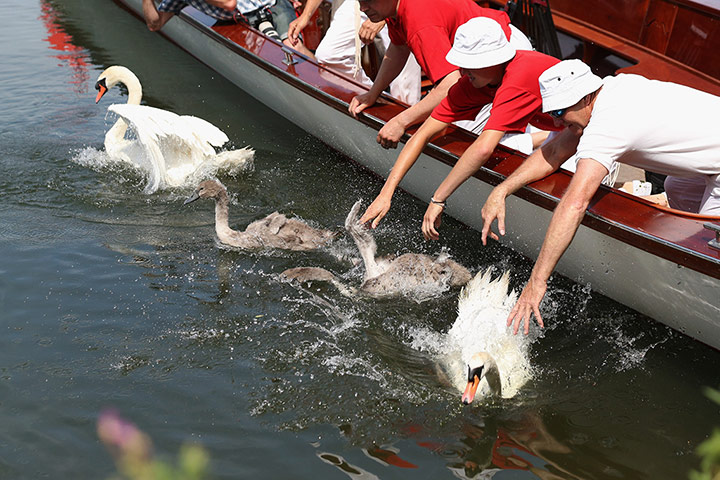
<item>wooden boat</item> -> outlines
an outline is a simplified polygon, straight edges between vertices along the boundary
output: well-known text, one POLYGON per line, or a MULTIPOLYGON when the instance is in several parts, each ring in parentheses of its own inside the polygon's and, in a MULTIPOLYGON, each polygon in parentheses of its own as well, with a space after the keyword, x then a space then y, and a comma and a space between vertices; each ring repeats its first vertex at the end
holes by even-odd
MULTIPOLYGON (((720 349, 720 246, 714 243, 720 235, 704 225, 720 225, 720 220, 673 213, 617 190, 602 187, 593 200, 572 244, 556 268, 558 272, 580 282, 590 282, 593 289, 611 298, 715 348, 720 349)), ((234 84, 338 151, 384 177, 393 165, 399 150, 383 150, 376 142, 377 131, 405 106, 389 97, 356 120, 346 111, 351 98, 366 88, 285 48, 243 24, 219 25, 189 7, 166 25, 161 33, 234 84)), ((687 54, 689 46, 674 41, 669 12, 675 11, 675 28, 686 29, 687 20, 680 21, 686 11, 717 22, 720 16, 715 8, 687 0, 627 0, 620 2, 602 2, 589 13, 611 26, 631 14, 647 19, 650 11, 667 22, 664 28, 656 31, 657 22, 635 22, 637 33, 622 21, 623 29, 606 30, 582 20, 582 7, 568 0, 554 0, 558 7, 555 19, 559 30, 579 42, 586 57, 611 58, 611 54, 625 62, 624 70, 688 84, 720 95, 720 67, 709 62, 706 71, 699 69, 720 41, 717 31, 706 37, 714 41, 703 54, 687 54), (671 49, 680 60, 693 59, 685 63, 667 56, 671 49), (615 18, 601 15, 601 10, 617 14, 615 18), (640 39, 631 42, 631 33, 640 39)), ((538 255, 552 212, 571 179, 571 174, 560 171, 525 188, 507 199, 507 230, 502 242, 532 259, 538 255)), ((451 126, 444 136, 429 144, 400 186, 418 198, 427 200, 475 136, 451 126)), ((476 229, 482 228, 480 210, 492 188, 512 172, 524 159, 512 151, 499 148, 485 166, 450 198, 447 213, 476 229)), ((141 0, 116 0, 136 15, 141 16, 141 0)))

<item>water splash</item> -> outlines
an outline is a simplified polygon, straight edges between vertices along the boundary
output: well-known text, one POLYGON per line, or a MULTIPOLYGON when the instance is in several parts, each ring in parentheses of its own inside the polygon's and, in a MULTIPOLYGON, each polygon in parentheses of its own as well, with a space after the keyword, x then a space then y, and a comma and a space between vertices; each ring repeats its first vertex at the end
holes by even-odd
POLYGON ((203 162, 185 161, 177 158, 166 159, 165 165, 153 164, 146 156, 133 163, 112 157, 103 150, 98 150, 92 147, 86 147, 72 152, 72 162, 97 172, 105 173, 109 171, 117 175, 122 175, 122 171, 128 168, 145 180, 144 193, 152 194, 159 189, 186 189, 193 188, 202 180, 222 174, 234 177, 243 172, 253 170, 253 163, 254 151, 249 148, 223 151, 203 162))

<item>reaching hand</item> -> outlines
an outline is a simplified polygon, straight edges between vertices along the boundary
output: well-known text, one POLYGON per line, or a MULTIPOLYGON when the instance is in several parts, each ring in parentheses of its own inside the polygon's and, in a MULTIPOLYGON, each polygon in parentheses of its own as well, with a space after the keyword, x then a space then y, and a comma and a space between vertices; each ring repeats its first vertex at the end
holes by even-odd
POLYGON ((369 44, 373 42, 377 35, 382 29, 385 25, 385 21, 383 20, 377 23, 373 22, 368 19, 361 25, 358 34, 360 39, 363 44, 369 44))
POLYGON ((299 36, 302 31, 308 24, 308 19, 301 15, 301 16, 292 21, 289 25, 288 32, 288 38, 293 46, 297 45, 299 38, 299 36))
POLYGON ((385 197, 381 194, 375 199, 367 209, 359 221, 360 224, 364 224, 373 219, 371 226, 374 230, 381 220, 382 220, 389 210, 391 206, 391 199, 385 197))
POLYGON ((394 117, 384 125, 379 132, 377 138, 377 142, 384 148, 388 149, 397 147, 398 143, 405 131, 404 127, 400 123, 396 116, 394 117))
POLYGON ((349 112, 357 119, 358 114, 375 103, 378 97, 373 95, 369 92, 363 94, 355 96, 351 101, 349 107, 349 112))
POLYGON ((501 193, 497 192, 497 190, 493 190, 486 201, 481 211, 481 215, 483 220, 483 224, 481 240, 484 246, 487 244, 487 236, 489 235, 494 240, 499 240, 499 237, 491 229, 491 225, 496 218, 498 222, 498 230, 501 236, 505 234, 505 196, 501 193))
POLYGON ((507 321, 507 326, 514 324, 513 334, 517 334, 521 323, 524 322, 524 334, 529 334, 529 324, 531 315, 534 314, 536 320, 541 329, 545 327, 539 311, 539 306, 546 291, 547 287, 546 282, 542 282, 534 281, 531 277, 509 315, 507 321))
POLYGON ((423 235, 426 240, 439 240, 439 234, 437 230, 441 223, 441 218, 443 207, 434 203, 430 203, 424 216, 422 227, 423 235))

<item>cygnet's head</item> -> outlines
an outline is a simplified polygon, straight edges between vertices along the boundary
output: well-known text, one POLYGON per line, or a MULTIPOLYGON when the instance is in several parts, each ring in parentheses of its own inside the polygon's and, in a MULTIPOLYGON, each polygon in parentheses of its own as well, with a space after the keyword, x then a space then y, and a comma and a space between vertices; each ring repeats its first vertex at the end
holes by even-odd
POLYGON ((215 200, 224 194, 228 194, 226 188, 219 182, 215 180, 207 180, 200 183, 192 195, 185 200, 184 205, 188 204, 202 198, 211 198, 215 200))
POLYGON ((490 369, 497 368, 494 360, 487 352, 478 352, 471 357, 468 364, 467 383, 465 390, 462 396, 462 402, 466 405, 470 404, 474 398, 481 380, 483 379, 490 369))
POLYGON ((127 82, 134 80, 139 83, 136 76, 127 67, 115 65, 107 68, 100 74, 95 84, 95 88, 98 92, 96 99, 97 104, 107 91, 119 83, 127 84, 127 82))
POLYGON ((433 266, 436 275, 441 278, 445 278, 447 285, 452 286, 452 287, 466 285, 472 278, 472 274, 462 265, 448 257, 443 255, 441 255, 435 262, 433 266))

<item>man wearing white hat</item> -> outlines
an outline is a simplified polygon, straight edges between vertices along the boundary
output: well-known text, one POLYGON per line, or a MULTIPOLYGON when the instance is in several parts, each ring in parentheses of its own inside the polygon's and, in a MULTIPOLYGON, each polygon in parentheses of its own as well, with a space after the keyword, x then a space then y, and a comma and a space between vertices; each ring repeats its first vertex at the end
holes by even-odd
POLYGON ((392 196, 400 181, 415 162, 426 144, 452 122, 475 119, 487 104, 493 105, 479 136, 461 157, 455 167, 436 192, 422 226, 426 237, 437 239, 436 224, 448 196, 462 183, 485 163, 500 142, 529 154, 534 147, 530 134, 523 133, 530 123, 542 130, 559 130, 550 117, 541 112, 542 103, 537 79, 544 70, 559 62, 555 58, 538 52, 517 50, 511 45, 499 24, 490 18, 475 17, 457 29, 453 46, 446 56, 447 61, 462 73, 462 77, 403 148, 381 192, 360 219, 361 224, 371 220, 373 229, 389 210, 392 196))
POLYGON ((532 46, 523 33, 510 24, 509 18, 504 11, 481 7, 472 0, 359 0, 360 9, 373 22, 386 21, 391 42, 387 49, 379 71, 371 89, 366 93, 353 97, 348 110, 355 116, 374 104, 382 93, 401 70, 410 52, 414 55, 422 70, 434 85, 433 89, 417 103, 391 119, 379 132, 377 140, 384 148, 395 148, 407 128, 423 122, 446 95, 448 90, 460 77, 457 67, 446 61, 445 56, 450 49, 457 29, 469 20, 476 17, 487 17, 497 22, 502 28, 508 40, 519 49, 531 50, 532 46))
POLYGON ((587 65, 578 60, 566 60, 550 68, 539 77, 544 110, 567 128, 535 152, 509 177, 494 189, 483 207, 483 244, 488 233, 493 238, 498 238, 489 228, 496 218, 500 234, 504 234, 505 198, 525 185, 548 175, 573 154, 578 158, 577 169, 569 186, 555 210, 539 255, 527 284, 508 318, 508 326, 514 322, 515 333, 523 322, 527 334, 531 313, 542 328, 539 306, 546 290, 546 283, 560 258, 571 242, 590 202, 605 175, 619 162, 670 175, 666 188, 670 206, 682 207, 676 200, 695 197, 697 213, 720 216, 720 98, 688 87, 627 74, 601 79, 592 73, 587 65), (673 177, 689 187, 680 192, 672 188, 673 177))

